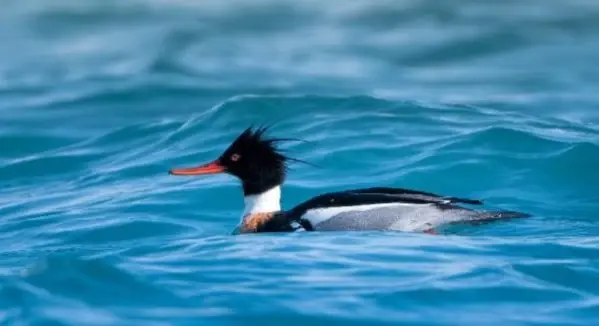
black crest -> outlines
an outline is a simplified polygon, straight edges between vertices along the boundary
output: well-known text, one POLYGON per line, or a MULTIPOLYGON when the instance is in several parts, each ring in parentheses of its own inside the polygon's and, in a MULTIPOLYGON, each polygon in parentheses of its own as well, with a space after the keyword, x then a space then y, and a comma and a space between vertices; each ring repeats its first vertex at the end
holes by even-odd
POLYGON ((255 128, 249 127, 241 133, 223 153, 219 159, 220 163, 226 168, 227 172, 239 178, 242 182, 244 193, 246 195, 258 194, 283 183, 285 179, 288 168, 288 161, 299 161, 283 154, 281 150, 277 148, 277 144, 284 141, 296 140, 297 139, 267 137, 268 127, 261 127, 255 128))

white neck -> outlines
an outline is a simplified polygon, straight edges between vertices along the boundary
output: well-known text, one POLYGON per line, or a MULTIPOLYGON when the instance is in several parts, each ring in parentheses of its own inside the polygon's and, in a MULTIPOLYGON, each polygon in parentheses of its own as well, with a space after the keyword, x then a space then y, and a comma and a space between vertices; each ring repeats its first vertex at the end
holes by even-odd
POLYGON ((242 215, 242 219, 246 216, 251 214, 260 213, 269 213, 273 212, 280 211, 281 208, 280 203, 281 195, 281 191, 280 186, 276 186, 260 194, 253 195, 249 195, 244 197, 245 207, 244 211, 242 215))

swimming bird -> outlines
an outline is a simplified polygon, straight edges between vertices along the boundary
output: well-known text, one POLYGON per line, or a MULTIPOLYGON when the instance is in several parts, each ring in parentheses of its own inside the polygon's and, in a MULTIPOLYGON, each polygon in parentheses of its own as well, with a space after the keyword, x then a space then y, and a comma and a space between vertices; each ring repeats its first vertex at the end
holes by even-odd
POLYGON ((445 196, 423 191, 390 187, 377 187, 347 190, 325 193, 307 200, 287 210, 281 209, 281 187, 285 181, 289 161, 299 161, 285 155, 277 148, 277 144, 287 139, 267 137, 265 127, 254 128, 250 127, 244 130, 217 159, 209 163, 194 167, 170 169, 169 173, 173 175, 203 175, 221 173, 226 173, 236 177, 241 181, 245 205, 236 233, 315 231, 389 230, 434 233, 436 227, 463 222, 487 222, 506 219, 528 217, 528 214, 510 211, 477 211, 459 205, 483 205, 482 201, 473 199, 445 196))

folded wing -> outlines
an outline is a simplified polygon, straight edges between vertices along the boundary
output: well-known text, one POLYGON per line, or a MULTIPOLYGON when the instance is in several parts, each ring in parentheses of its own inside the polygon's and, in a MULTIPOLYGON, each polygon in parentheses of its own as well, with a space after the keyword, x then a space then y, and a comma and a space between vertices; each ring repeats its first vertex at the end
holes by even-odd
POLYGON ((481 205, 484 203, 480 200, 456 197, 443 196, 432 193, 402 188, 378 187, 366 188, 347 191, 356 194, 380 194, 384 195, 397 196, 399 200, 405 199, 406 200, 420 200, 432 203, 443 203, 447 204, 452 203, 457 203, 475 205, 481 205))
POLYGON ((309 230, 315 227, 322 228, 330 224, 331 229, 357 228, 362 229, 384 229, 396 224, 401 219, 415 219, 423 223, 426 222, 426 216, 432 217, 436 219, 446 211, 453 209, 468 211, 469 210, 453 205, 457 203, 479 205, 483 204, 479 200, 442 196, 432 193, 400 188, 394 188, 376 187, 327 193, 317 196, 302 203, 285 213, 286 217, 301 224, 305 228, 309 230))

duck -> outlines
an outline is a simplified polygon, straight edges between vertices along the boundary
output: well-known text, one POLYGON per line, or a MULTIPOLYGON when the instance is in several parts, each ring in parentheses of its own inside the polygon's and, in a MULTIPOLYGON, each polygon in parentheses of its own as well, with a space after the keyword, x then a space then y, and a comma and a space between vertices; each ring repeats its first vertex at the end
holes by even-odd
POLYGON ((196 176, 226 173, 239 179, 243 194, 244 207, 239 222, 234 232, 238 234, 270 232, 359 231, 392 231, 436 233, 438 228, 457 223, 483 223, 509 219, 530 217, 530 214, 506 210, 492 211, 476 210, 465 206, 483 206, 483 200, 440 195, 435 193, 411 189, 382 186, 326 192, 303 201, 288 209, 282 209, 281 204, 282 187, 288 172, 289 162, 303 162, 282 153, 277 144, 290 139, 267 136, 268 127, 249 127, 242 131, 216 159, 210 162, 195 166, 169 169, 169 175, 180 176, 196 176))

